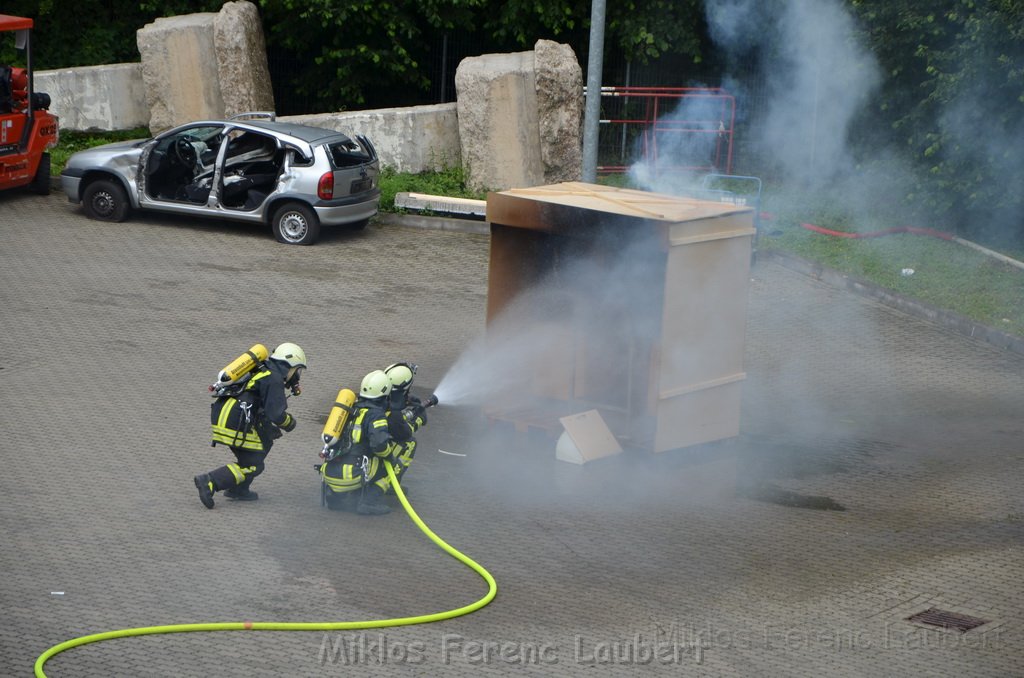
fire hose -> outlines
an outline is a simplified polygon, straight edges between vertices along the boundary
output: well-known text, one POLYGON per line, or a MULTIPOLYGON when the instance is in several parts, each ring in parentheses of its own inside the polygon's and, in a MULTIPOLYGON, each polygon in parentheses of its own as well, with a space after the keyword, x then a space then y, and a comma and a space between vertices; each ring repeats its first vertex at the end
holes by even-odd
POLYGON ((223 622, 180 624, 131 628, 98 633, 67 640, 46 650, 36 659, 34 670, 36 678, 46 678, 43 669, 46 662, 54 656, 67 650, 84 645, 118 638, 151 635, 194 632, 233 631, 327 631, 358 630, 415 625, 445 620, 469 614, 489 604, 496 595, 497 587, 495 580, 488 571, 471 559, 452 547, 435 534, 420 518, 412 508, 400 486, 391 462, 385 461, 385 466, 392 485, 403 507, 410 518, 432 541, 448 554, 474 571, 488 584, 488 591, 483 597, 471 604, 451 610, 418 616, 362 621, 318 622, 223 622))

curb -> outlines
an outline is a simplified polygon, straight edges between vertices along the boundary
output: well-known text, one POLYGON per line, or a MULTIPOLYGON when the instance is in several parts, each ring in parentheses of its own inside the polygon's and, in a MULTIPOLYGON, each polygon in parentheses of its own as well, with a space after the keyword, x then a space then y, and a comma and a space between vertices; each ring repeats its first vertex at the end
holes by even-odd
POLYGON ((957 334, 984 342, 997 348, 1024 355, 1024 339, 979 323, 959 314, 904 297, 873 283, 826 268, 820 264, 786 253, 770 250, 759 250, 756 256, 779 264, 789 269, 821 281, 834 287, 845 289, 856 294, 873 299, 910 315, 927 320, 957 334))
POLYGON ((434 229, 483 235, 490 235, 490 225, 488 221, 460 218, 425 216, 410 214, 385 213, 379 212, 376 218, 377 223, 383 225, 434 229))

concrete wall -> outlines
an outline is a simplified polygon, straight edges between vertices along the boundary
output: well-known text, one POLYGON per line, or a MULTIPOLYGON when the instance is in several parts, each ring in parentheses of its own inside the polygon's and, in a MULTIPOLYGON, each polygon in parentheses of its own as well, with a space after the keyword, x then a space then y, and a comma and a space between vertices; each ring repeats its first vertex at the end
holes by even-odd
MULTIPOLYGON (((401 172, 415 173, 462 164, 456 104, 447 104, 294 116, 281 116, 280 120, 339 130, 351 134, 364 134, 374 143, 383 165, 401 172)), ((50 93, 52 100, 51 111, 60 117, 61 129, 81 131, 114 131, 150 126, 150 112, 146 103, 141 63, 130 63, 35 72, 36 90, 50 93)))
MULTIPOLYGON (((535 51, 468 58, 458 67, 456 78, 459 103, 281 117, 285 120, 367 136, 376 148, 383 166, 409 173, 463 166, 472 187, 500 190, 580 178, 582 83, 579 66, 570 47, 540 40, 535 51)), ((250 27, 246 35, 254 34, 255 9, 249 2, 228 2, 220 14, 196 14, 157 20, 137 33, 143 62, 37 72, 37 90, 50 93, 63 130, 119 130, 148 126, 152 134, 192 120, 221 119, 236 112, 225 110, 223 80, 216 68, 230 63, 236 71, 256 73, 251 41, 220 40, 232 47, 230 58, 216 55, 215 21, 245 8, 250 27)), ((272 110, 258 94, 264 87, 262 76, 238 86, 233 107, 249 104, 248 110, 272 110)), ((225 77, 236 85, 236 77, 225 77)))
POLYGON ((60 127, 67 130, 94 131, 122 130, 148 126, 150 122, 150 111, 147 105, 142 77, 141 63, 125 63, 90 67, 71 68, 49 71, 36 71, 34 89, 49 94, 52 100, 50 111, 60 117, 60 127))
POLYGON ((461 165, 460 138, 456 103, 295 116, 282 116, 279 120, 299 123, 341 131, 347 134, 365 134, 376 147, 382 165, 392 168, 399 172, 417 173, 427 170, 461 165))

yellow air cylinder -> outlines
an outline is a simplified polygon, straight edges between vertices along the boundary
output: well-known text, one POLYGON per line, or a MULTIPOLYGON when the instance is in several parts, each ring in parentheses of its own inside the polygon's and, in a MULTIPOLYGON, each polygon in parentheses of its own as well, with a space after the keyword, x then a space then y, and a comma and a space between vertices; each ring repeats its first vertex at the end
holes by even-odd
POLYGON ((231 384, 237 381, 247 374, 260 363, 268 359, 269 353, 266 347, 261 344, 256 344, 243 354, 234 360, 219 373, 217 385, 223 386, 231 384))
POLYGON ((339 442, 344 428, 356 399, 355 392, 346 388, 341 388, 338 393, 335 402, 329 414, 323 430, 322 437, 326 448, 332 446, 339 442))

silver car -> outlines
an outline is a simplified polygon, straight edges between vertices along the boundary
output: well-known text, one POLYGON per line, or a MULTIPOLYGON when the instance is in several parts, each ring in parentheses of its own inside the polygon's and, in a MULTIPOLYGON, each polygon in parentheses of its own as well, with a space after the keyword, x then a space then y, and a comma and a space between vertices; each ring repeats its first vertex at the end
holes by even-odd
POLYGON ((276 121, 271 113, 246 113, 230 119, 192 122, 169 130, 151 139, 113 143, 73 153, 61 175, 61 184, 70 202, 83 204, 84 212, 91 218, 109 221, 124 221, 133 208, 269 224, 278 242, 310 246, 317 240, 322 225, 344 225, 361 230, 377 212, 380 198, 378 157, 372 143, 363 135, 352 136, 326 129, 276 121))

